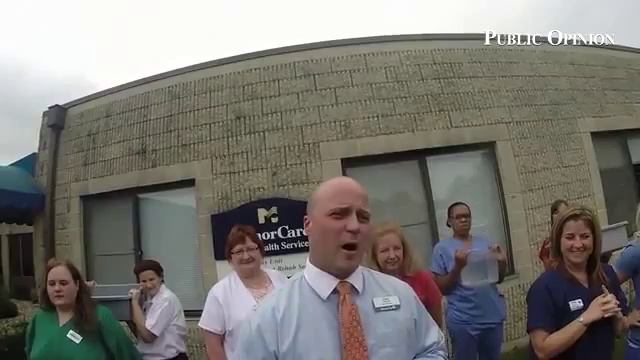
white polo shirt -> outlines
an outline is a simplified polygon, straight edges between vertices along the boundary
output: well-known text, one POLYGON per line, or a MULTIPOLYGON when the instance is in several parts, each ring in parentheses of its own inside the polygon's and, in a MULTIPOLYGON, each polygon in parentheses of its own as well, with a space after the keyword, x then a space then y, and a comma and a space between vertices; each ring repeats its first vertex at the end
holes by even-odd
POLYGON ((138 338, 138 349, 145 360, 163 360, 172 358, 176 356, 180 353, 186 353, 186 338, 187 334, 186 323, 182 306, 176 295, 163 284, 156 295, 151 299, 146 301, 144 306, 145 314, 145 327, 157 337, 152 343, 145 343, 142 339, 138 338))
MULTIPOLYGON (((227 359, 234 359, 234 354, 238 351, 237 346, 238 341, 237 334, 239 326, 245 321, 247 317, 255 311, 258 306, 252 294, 245 286, 235 271, 233 271, 213 286, 208 294, 202 315, 199 323, 199 327, 207 331, 220 335, 224 335, 224 341, 223 346, 227 359)), ((272 291, 284 285, 288 280, 285 275, 277 271, 267 268, 263 268, 271 280, 273 287, 272 291)))

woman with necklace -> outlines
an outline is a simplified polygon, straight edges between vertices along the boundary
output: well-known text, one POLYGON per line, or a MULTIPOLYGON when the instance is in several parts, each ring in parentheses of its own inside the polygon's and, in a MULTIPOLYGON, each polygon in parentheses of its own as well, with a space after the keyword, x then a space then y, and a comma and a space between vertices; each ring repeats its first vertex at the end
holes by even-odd
POLYGON ((262 266, 262 261, 265 254, 264 245, 258 237, 253 227, 246 225, 236 225, 231 230, 228 236, 226 246, 226 256, 233 270, 232 272, 213 286, 208 295, 200 321, 198 326, 203 329, 208 358, 218 360, 227 360, 234 359, 234 355, 237 351, 237 332, 240 325, 274 289, 284 285, 287 280, 286 276, 274 270, 262 266))

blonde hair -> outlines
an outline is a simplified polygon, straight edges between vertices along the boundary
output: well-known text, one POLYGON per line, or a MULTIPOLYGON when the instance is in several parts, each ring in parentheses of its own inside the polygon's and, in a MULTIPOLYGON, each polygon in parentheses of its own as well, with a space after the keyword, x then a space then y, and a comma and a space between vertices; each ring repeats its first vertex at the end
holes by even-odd
POLYGON ((396 235, 400 240, 403 250, 403 262, 401 268, 402 275, 411 275, 416 272, 419 268, 418 262, 415 257, 413 249, 407 240, 401 228, 397 223, 387 222, 376 226, 374 233, 374 237, 372 245, 369 252, 369 262, 368 266, 378 271, 382 271, 377 259, 377 249, 379 240, 383 237, 389 234, 396 235))

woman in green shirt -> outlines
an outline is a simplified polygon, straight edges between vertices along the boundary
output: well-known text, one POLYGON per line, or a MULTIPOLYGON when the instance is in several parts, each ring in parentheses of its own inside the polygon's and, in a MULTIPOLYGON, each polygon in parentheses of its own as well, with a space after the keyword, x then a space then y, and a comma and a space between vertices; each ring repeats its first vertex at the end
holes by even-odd
POLYGON ((90 292, 78 269, 71 262, 52 259, 48 262, 40 297, 41 308, 34 316, 29 325, 26 336, 26 349, 27 357, 32 360, 78 360, 82 359, 103 360, 139 360, 141 356, 120 324, 108 309, 95 303, 90 296, 90 292))

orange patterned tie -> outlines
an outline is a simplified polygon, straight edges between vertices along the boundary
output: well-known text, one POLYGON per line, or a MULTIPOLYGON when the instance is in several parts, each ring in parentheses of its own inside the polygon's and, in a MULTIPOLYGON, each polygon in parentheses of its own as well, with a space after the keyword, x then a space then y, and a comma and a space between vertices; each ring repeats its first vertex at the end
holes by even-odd
POLYGON ((361 322, 357 306, 352 300, 351 293, 352 289, 352 285, 345 281, 340 281, 337 286, 339 297, 339 308, 340 330, 342 345, 342 360, 368 360, 368 355, 367 344, 361 322))

